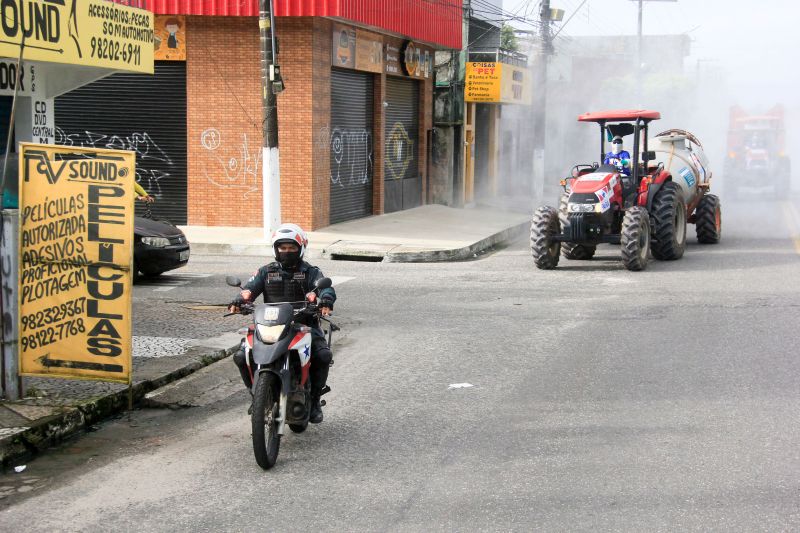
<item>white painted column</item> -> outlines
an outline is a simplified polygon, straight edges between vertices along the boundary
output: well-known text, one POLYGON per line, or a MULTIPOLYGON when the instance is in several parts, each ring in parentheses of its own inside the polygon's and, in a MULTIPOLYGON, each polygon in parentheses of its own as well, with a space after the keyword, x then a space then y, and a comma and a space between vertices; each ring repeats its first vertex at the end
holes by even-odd
POLYGON ((263 211, 263 223, 265 239, 268 243, 270 241, 272 232, 281 224, 280 178, 279 153, 278 147, 264 147, 263 150, 263 211))

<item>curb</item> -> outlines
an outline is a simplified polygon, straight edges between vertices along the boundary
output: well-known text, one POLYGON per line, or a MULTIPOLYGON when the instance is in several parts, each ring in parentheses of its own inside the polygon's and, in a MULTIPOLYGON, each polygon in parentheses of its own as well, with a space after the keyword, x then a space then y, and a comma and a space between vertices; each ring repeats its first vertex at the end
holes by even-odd
POLYGON ((446 250, 403 251, 402 247, 395 248, 387 253, 383 260, 385 262, 401 263, 406 262, 435 262, 458 261, 470 259, 492 247, 512 241, 530 229, 530 222, 526 221, 510 227, 465 247, 446 250))
POLYGON ((468 260, 492 247, 512 241, 529 230, 530 222, 524 221, 491 235, 465 247, 449 249, 427 249, 413 246, 357 242, 349 241, 338 241, 322 250, 321 257, 332 260, 356 260, 395 263, 452 262, 468 260))
MULTIPOLYGON (((61 413, 33 421, 31 427, 20 433, 0 439, 0 465, 4 469, 15 463, 30 459, 91 426, 127 409, 128 405, 128 388, 120 391, 97 397, 88 401, 72 406, 61 413)), ((198 353, 199 359, 190 362, 179 368, 156 378, 133 383, 133 393, 134 405, 140 402, 147 393, 187 376, 211 364, 231 355, 238 349, 238 345, 231 348, 204 354, 198 353)))

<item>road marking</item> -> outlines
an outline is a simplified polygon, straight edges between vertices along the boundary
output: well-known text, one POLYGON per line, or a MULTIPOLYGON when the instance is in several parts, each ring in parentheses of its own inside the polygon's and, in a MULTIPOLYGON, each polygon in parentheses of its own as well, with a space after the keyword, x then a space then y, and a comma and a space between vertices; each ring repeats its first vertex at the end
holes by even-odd
POLYGON ((788 202, 783 202, 782 204, 785 221, 790 231, 790 237, 793 241, 795 250, 798 255, 800 255, 800 215, 792 203, 788 202))
POLYGON ((151 280, 144 280, 137 283, 136 287, 155 287, 152 292, 166 292, 174 289, 177 287, 184 286, 197 279, 208 278, 213 274, 195 273, 177 273, 171 274, 165 273, 159 278, 151 280))
POLYGON ((340 285, 348 281, 355 279, 355 277, 343 276, 331 276, 330 279, 332 280, 332 284, 335 286, 340 285))

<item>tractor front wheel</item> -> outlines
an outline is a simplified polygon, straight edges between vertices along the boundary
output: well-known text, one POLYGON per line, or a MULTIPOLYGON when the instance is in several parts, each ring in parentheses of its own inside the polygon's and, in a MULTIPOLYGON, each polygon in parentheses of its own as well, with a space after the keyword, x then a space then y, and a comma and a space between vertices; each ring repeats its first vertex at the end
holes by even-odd
POLYGON ((548 206, 544 206, 537 209, 533 216, 531 225, 530 238, 530 242, 531 252, 536 265, 540 269, 554 269, 558 264, 561 247, 561 243, 552 238, 560 234, 560 227, 558 213, 554 208, 548 206))
POLYGON ((623 263, 626 269, 632 271, 640 271, 646 268, 650 246, 650 227, 649 216, 646 209, 636 206, 630 208, 625 214, 622 222, 621 241, 621 247, 623 263))

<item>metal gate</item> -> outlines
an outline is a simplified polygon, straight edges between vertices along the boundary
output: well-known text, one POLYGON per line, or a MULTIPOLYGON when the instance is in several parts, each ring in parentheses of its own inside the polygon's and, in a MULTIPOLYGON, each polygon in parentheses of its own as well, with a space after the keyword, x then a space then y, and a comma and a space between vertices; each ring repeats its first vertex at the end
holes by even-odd
POLYGON ((385 141, 385 165, 384 169, 385 183, 384 212, 387 213, 407 209, 421 205, 422 181, 418 165, 419 149, 419 89, 418 82, 409 79, 386 77, 386 98, 385 141))
POLYGON ((354 71, 333 69, 331 79, 331 92, 330 161, 330 223, 332 224, 367 216, 373 214, 373 75, 354 71))
MULTIPOLYGON (((165 61, 155 63, 155 74, 114 74, 56 98, 55 103, 56 143, 61 145, 133 150, 136 154, 136 180, 157 200, 152 206, 154 218, 165 218, 176 224, 187 224, 187 159, 186 108, 186 73, 185 62, 165 61)), ((143 206, 137 201, 137 215, 143 206)))

